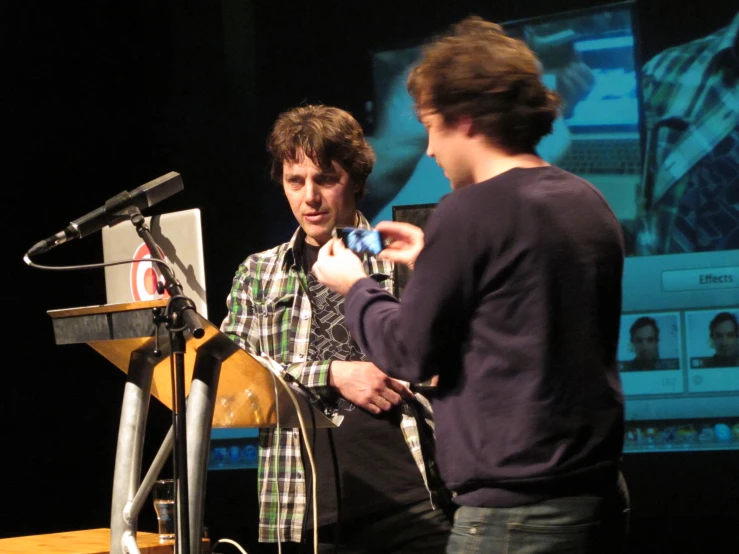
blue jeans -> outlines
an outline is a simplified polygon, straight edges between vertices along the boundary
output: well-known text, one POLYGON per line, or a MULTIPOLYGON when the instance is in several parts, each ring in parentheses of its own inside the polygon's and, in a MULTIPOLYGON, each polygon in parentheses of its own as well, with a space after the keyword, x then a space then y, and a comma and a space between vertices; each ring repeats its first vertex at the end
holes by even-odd
POLYGON ((553 554, 557 553, 580 554, 615 554, 624 552, 629 520, 629 501, 625 482, 621 479, 618 490, 608 497, 589 496, 563 497, 528 505, 509 508, 481 508, 461 506, 455 514, 453 526, 447 547, 447 554, 553 554))

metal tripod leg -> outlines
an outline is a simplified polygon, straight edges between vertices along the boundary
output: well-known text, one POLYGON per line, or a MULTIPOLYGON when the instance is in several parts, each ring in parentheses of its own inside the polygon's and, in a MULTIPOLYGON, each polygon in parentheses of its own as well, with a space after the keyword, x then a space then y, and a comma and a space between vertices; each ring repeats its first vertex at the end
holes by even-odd
POLYGON ((221 365, 221 361, 212 356, 205 347, 198 350, 193 373, 193 377, 187 404, 187 429, 189 504, 190 526, 190 544, 192 554, 200 554, 202 545, 204 509, 207 469, 212 423, 221 365))
POLYGON ((132 551, 130 547, 132 537, 134 546, 137 527, 137 519, 125 518, 124 511, 127 503, 133 500, 139 485, 146 422, 148 411, 154 366, 158 360, 151 355, 151 349, 145 345, 142 349, 132 352, 129 365, 128 376, 124 391, 116 454, 111 511, 111 554, 121 554, 132 551), (127 546, 124 550, 124 542, 127 546))
MULTIPOLYGON (((116 455, 111 512, 111 554, 138 554, 139 550, 135 540, 139 513, 172 450, 175 432, 171 428, 144 479, 140 484, 143 447, 154 366, 161 360, 152 356, 150 344, 132 353, 124 393, 116 455)), ((191 554, 200 554, 202 545, 204 504, 211 429, 221 365, 221 361, 211 354, 207 348, 200 348, 197 353, 187 405, 188 484, 191 554)))

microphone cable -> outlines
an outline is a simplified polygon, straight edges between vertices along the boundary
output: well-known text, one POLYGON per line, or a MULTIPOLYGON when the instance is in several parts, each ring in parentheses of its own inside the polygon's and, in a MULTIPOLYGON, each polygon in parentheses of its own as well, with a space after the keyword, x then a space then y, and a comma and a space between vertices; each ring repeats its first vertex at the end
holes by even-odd
POLYGON ((155 258, 137 259, 129 259, 98 263, 67 266, 51 266, 43 265, 32 262, 27 252, 23 259, 28 266, 36 269, 56 271, 71 271, 102 268, 119 265, 145 262, 161 264, 168 267, 175 275, 174 267, 169 263, 163 260, 155 258))

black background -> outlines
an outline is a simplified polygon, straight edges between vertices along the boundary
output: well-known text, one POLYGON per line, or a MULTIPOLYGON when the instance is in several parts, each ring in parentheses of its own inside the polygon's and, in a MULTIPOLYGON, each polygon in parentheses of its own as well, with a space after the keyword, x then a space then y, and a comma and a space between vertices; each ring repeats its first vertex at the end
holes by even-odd
MULTIPOLYGON (((277 114, 304 101, 339 105, 362 117, 364 103, 372 98, 370 51, 416 42, 473 12, 498 22, 587 6, 597 3, 572 0, 413 2, 379 0, 155 2, 29 2, 14 0, 1 3, 3 143, 4 162, 2 235, 8 249, 3 264, 2 305, 5 351, 0 376, 0 508, 0 537, 109 526, 113 467, 124 375, 87 346, 55 346, 47 309, 105 303, 103 271, 47 272, 28 268, 21 259, 30 246, 124 190, 129 190, 172 170, 182 174, 185 190, 151 209, 147 215, 196 207, 202 209, 210 319, 218 325, 225 314, 225 300, 234 271, 246 255, 287 239, 296 227, 280 189, 268 181, 263 141, 277 114)), ((625 469, 632 493, 633 523, 630 552, 739 552, 739 451, 627 455, 625 469)), ((678 3, 665 0, 640 0, 638 9, 643 60, 670 46, 705 35, 728 23, 736 11, 716 0, 678 3)), ((235 538, 250 552, 259 552, 255 545, 257 499, 255 470, 210 472, 205 516, 212 538, 235 538)), ((100 234, 62 246, 44 256, 38 263, 65 265, 101 261, 100 234)), ((168 410, 152 401, 144 467, 150 462, 170 423, 168 410)), ((155 531, 154 513, 148 504, 138 521, 141 530, 155 531)))

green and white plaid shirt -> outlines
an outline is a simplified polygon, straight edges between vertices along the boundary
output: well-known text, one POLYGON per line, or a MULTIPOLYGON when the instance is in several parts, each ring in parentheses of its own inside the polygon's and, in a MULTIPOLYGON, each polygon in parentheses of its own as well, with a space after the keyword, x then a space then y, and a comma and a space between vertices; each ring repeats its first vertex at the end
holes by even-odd
MULTIPOLYGON (((307 362, 312 315, 305 274, 294 257, 295 247, 302 230, 298 229, 289 242, 248 257, 237 270, 227 302, 228 313, 221 326, 222 331, 249 353, 271 359, 318 395, 330 406, 336 402, 337 395, 329 385, 329 368, 331 360, 307 362)), ((260 503, 259 542, 274 542, 278 540, 277 525, 283 541, 300 542, 307 498, 304 466, 301 459, 299 429, 281 429, 279 434, 272 429, 260 429, 260 446, 258 480, 260 503), (279 494, 280 518, 278 522, 278 490, 279 494)), ((433 461, 433 446, 428 434, 419 430, 419 422, 424 421, 432 430, 431 411, 428 400, 417 394, 417 405, 403 403, 401 428, 408 446, 432 498, 445 494, 433 461)), ((366 256, 363 266, 368 275, 386 277, 380 284, 392 293, 392 264, 366 256)), ((368 221, 359 213, 359 227, 370 228, 368 221)))
MULTIPOLYGON (((666 50, 653 57, 643 68, 642 75, 644 106, 649 143, 653 144, 647 168, 653 179, 652 206, 645 206, 645 190, 639 190, 641 217, 645 221, 638 242, 647 245, 642 254, 661 254, 687 252, 704 249, 696 244, 695 213, 684 218, 680 211, 690 190, 692 170, 739 126, 739 88, 736 83, 731 50, 739 32, 739 12, 729 25, 708 36, 666 50), (670 119, 683 123, 682 128, 657 127, 657 121, 670 119)), ((725 226, 713 230, 717 234, 735 229, 738 211, 727 204, 723 207, 719 206, 709 219, 714 224, 725 226)), ((732 166, 719 169, 720 187, 734 177, 732 166)), ((701 187, 709 188, 711 179, 701 175, 701 187)), ((722 155, 725 160, 732 159, 735 167, 737 156, 729 152, 722 155)))

